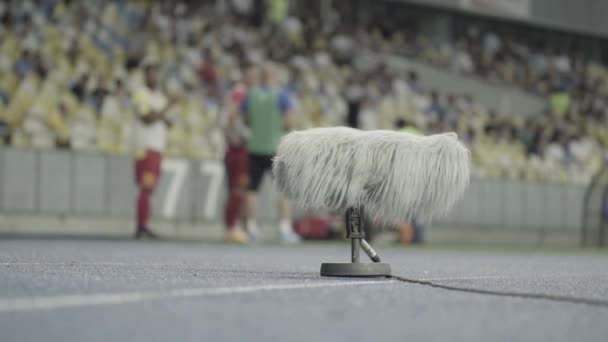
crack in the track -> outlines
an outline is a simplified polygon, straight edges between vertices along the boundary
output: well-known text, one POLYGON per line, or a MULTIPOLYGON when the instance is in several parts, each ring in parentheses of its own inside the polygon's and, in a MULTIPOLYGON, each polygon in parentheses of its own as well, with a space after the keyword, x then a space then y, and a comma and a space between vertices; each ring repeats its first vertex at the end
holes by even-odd
POLYGON ((569 296, 565 295, 556 295, 541 293, 532 293, 507 291, 489 290, 477 288, 448 285, 436 283, 431 281, 408 278, 394 275, 390 275, 389 278, 406 283, 421 285, 452 291, 462 292, 486 295, 506 297, 545 300, 566 303, 577 304, 581 304, 608 308, 608 300, 569 296))

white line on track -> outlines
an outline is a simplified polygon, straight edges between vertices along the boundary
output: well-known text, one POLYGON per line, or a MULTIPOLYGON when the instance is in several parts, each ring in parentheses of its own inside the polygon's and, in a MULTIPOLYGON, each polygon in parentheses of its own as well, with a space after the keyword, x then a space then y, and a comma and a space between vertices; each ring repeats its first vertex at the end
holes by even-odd
POLYGON ((472 280, 494 279, 511 279, 515 278, 512 276, 492 275, 488 275, 486 276, 475 276, 457 277, 453 277, 431 278, 418 278, 412 277, 414 280, 414 278, 421 281, 451 281, 472 280))
POLYGON ((392 283, 392 280, 378 280, 374 281, 353 281, 331 282, 265 285, 258 285, 235 287, 201 288, 179 289, 161 292, 140 292, 106 293, 52 296, 28 297, 0 300, 0 312, 13 312, 60 309, 65 308, 87 306, 120 304, 178 298, 215 296, 286 290, 344 287, 352 286, 375 285, 392 283))
MULTIPOLYGON (((393 282, 389 280, 376 280, 372 281, 350 281, 292 284, 259 285, 236 287, 198 288, 186 289, 178 289, 162 292, 138 292, 102 293, 49 296, 27 297, 8 299, 0 299, 0 312, 12 312, 59 309, 72 307, 119 304, 185 297, 196 297, 215 296, 235 294, 244 294, 277 290, 288 290, 341 287, 352 286, 387 284, 393 282)), ((504 276, 471 276, 467 277, 423 278, 422 281, 449 281, 509 278, 504 276)))
MULTIPOLYGON (((96 262, 92 263, 82 262, 0 262, 0 266, 97 266, 95 265, 104 266, 117 266, 132 265, 139 266, 144 264, 129 263, 123 262, 96 262)), ((153 264, 147 263, 144 265, 153 265, 151 266, 159 265, 171 265, 165 263, 159 264, 153 264)), ((171 264, 172 265, 176 264, 171 264)))

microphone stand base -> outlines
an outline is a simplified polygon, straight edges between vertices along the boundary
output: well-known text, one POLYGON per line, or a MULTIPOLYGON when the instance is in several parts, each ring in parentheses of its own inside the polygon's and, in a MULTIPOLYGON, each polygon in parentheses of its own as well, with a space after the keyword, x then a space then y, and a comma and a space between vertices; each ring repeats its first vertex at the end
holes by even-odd
POLYGON ((322 263, 319 275, 327 277, 387 277, 391 275, 391 268, 389 264, 385 263, 322 263))

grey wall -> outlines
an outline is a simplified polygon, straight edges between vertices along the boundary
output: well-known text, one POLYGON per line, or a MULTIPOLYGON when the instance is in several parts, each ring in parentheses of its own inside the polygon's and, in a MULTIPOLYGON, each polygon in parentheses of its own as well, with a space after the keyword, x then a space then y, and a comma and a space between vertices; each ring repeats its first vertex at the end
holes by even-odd
POLYGON ((608 24, 605 19, 608 9, 608 2, 603 0, 531 0, 531 19, 533 22, 559 28, 571 29, 583 33, 590 33, 608 37, 608 24))
POLYGON ((480 102, 490 109, 496 109, 499 113, 523 115, 535 115, 540 114, 546 105, 545 100, 540 97, 530 95, 523 92, 515 87, 489 83, 486 81, 479 80, 472 76, 459 75, 455 73, 425 64, 418 61, 405 59, 401 57, 393 57, 391 62, 399 67, 418 71, 425 87, 435 88, 445 93, 450 93, 461 94, 466 93, 473 94, 475 100, 480 102))
MULTIPOLYGON (((13 149, 0 149, 0 213, 53 214, 80 217, 110 217, 123 218, 133 217, 136 192, 133 182, 132 160, 126 157, 55 151, 36 151, 13 149)), ((463 199, 457 205, 449 216, 435 221, 439 225, 462 226, 486 229, 533 230, 548 233, 555 231, 566 231, 578 232, 580 228, 584 187, 572 185, 543 184, 518 181, 503 181, 473 180, 463 199)), ((163 165, 163 178, 154 196, 153 207, 155 216, 178 221, 208 221, 221 222, 226 189, 223 165, 218 161, 166 160, 163 165)), ((259 209, 263 221, 277 218, 276 194, 268 176, 261 191, 259 209)))
MULTIPOLYGON (((608 1, 602 0, 530 0, 530 12, 528 18, 512 17, 499 13, 482 13, 500 17, 502 16, 552 28, 572 30, 577 32, 598 35, 608 38, 608 23, 605 19, 606 13, 608 13, 608 1)), ((461 4, 462 0, 402 0, 400 1, 441 7, 449 9, 464 10, 461 4)))
POLYGON ((505 181, 477 180, 472 182, 464 197, 447 217, 437 220, 436 224, 459 226, 513 229, 541 230, 546 232, 567 230, 572 231, 579 231, 581 227, 583 199, 585 187, 578 185, 569 185, 534 183, 519 181, 505 181))
MULTIPOLYGON (((134 216, 134 203, 137 192, 134 183, 133 159, 126 156, 109 156, 100 154, 64 151, 38 151, 0 148, 0 213, 13 213, 52 214, 70 216, 126 218, 134 216)), ((163 175, 153 197, 153 212, 155 216, 178 221, 221 221, 223 216, 223 206, 226 195, 226 175, 222 161, 194 161, 182 159, 164 159, 163 164, 163 175)), ((278 215, 277 198, 270 177, 266 176, 260 195, 262 199, 259 204, 260 220, 272 220, 278 215)))

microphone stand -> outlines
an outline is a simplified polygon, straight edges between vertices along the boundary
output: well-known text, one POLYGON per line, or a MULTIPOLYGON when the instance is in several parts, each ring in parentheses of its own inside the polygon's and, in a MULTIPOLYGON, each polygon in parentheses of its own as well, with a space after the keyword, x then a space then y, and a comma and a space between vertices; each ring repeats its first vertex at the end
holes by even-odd
POLYGON ((365 239, 365 234, 363 228, 363 207, 352 207, 347 209, 345 214, 346 232, 346 237, 351 240, 351 263, 323 263, 321 266, 321 276, 338 277, 385 277, 390 276, 391 272, 390 265, 385 263, 381 263, 380 258, 370 245, 365 239), (360 248, 364 251, 374 263, 360 263, 360 248))

